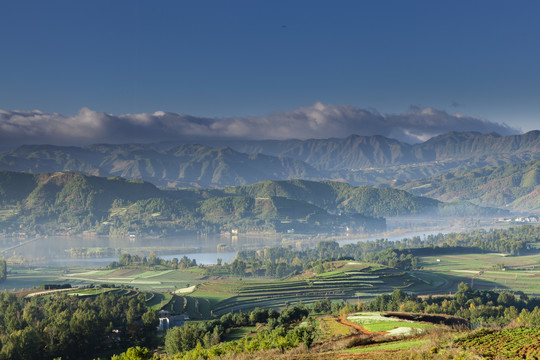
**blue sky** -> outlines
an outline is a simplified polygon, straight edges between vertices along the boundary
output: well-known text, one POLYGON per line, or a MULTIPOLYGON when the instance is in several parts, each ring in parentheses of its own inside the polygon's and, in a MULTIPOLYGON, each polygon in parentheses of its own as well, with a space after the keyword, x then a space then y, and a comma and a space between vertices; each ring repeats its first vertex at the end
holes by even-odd
POLYGON ((316 103, 344 105, 391 114, 407 113, 411 105, 481 118, 526 130, 540 128, 540 1, 267 1, 23 1, 0 2, 0 110, 39 110, 75 116, 81 107, 112 114, 152 113, 158 110, 204 117, 262 116, 312 106, 316 103))

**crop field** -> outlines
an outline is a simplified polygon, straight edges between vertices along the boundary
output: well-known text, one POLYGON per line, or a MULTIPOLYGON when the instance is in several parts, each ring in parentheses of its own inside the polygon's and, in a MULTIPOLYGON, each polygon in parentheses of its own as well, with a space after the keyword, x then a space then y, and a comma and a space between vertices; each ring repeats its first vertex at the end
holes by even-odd
POLYGON ((536 359, 540 358, 540 327, 528 328, 521 328, 494 330, 482 329, 471 333, 455 341, 455 345, 474 350, 481 355, 490 358, 494 358, 500 356, 510 359, 536 359))
POLYGON ((435 325, 386 317, 381 316, 380 313, 359 313, 348 317, 347 320, 360 325, 367 330, 371 332, 388 332, 392 335, 399 333, 407 334, 414 333, 413 329, 427 329, 434 328, 435 325), (393 331, 401 328, 402 331, 393 331))
POLYGON ((91 283, 112 283, 122 285, 128 285, 148 290, 157 289, 168 289, 181 288, 201 283, 202 281, 197 278, 201 277, 195 273, 179 270, 148 270, 124 268, 123 269, 103 270, 95 270, 78 273, 66 274, 63 278, 69 281, 75 280, 80 282, 91 283))
POLYGON ((186 296, 180 296, 173 294, 165 293, 167 294, 157 293, 152 293, 157 297, 147 300, 147 305, 152 306, 153 309, 158 310, 163 309, 177 314, 181 313, 189 315, 190 319, 195 320, 208 319, 212 318, 212 310, 211 305, 208 299, 186 296))
POLYGON ((323 298, 336 299, 358 299, 362 297, 372 298, 381 293, 390 292, 397 288, 412 291, 418 285, 419 281, 404 272, 380 266, 372 267, 368 264, 351 264, 343 263, 341 267, 332 271, 308 277, 299 277, 278 281, 263 281, 249 280, 202 284, 192 295, 200 297, 208 297, 214 306, 214 313, 218 315, 232 311, 248 310, 257 307, 266 308, 275 307, 282 307, 289 303, 294 303, 301 301, 307 305, 323 298))
POLYGON ((29 289, 40 286, 45 283, 52 284, 60 284, 70 282, 65 280, 63 277, 64 274, 63 269, 54 267, 46 268, 30 269, 14 266, 8 266, 8 276, 6 280, 0 284, 0 290, 6 290, 29 289))
POLYGON ((417 271, 414 275, 435 286, 452 289, 455 285, 456 278, 460 278, 476 288, 483 289, 507 289, 515 291, 522 291, 529 294, 540 294, 540 255, 514 256, 503 256, 503 254, 457 254, 455 255, 442 255, 437 257, 431 256, 421 258, 424 269, 430 271, 417 271), (447 285, 441 284, 441 282, 448 281, 447 285))

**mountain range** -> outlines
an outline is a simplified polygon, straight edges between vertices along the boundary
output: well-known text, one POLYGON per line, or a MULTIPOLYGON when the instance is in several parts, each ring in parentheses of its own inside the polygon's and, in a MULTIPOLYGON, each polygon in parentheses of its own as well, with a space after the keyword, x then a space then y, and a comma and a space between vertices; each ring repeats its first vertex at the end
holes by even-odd
POLYGON ((428 162, 466 161, 494 165, 511 162, 520 162, 540 157, 540 131, 536 130, 521 135, 503 136, 494 133, 486 134, 475 132, 451 132, 434 137, 424 142, 412 145, 382 136, 364 136, 352 135, 344 139, 279 140, 231 142, 219 142, 213 144, 220 145, 226 144, 238 151, 246 153, 262 153, 275 156, 284 156, 304 161, 319 170, 330 171, 337 171, 346 170, 353 171, 373 167, 379 168, 397 165, 404 165, 428 162))

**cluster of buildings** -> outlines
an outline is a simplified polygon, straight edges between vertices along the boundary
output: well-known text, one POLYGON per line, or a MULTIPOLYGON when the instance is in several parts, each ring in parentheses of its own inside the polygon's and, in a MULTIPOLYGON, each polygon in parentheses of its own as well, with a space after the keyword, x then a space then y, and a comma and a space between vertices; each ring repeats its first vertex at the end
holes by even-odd
POLYGON ((500 218, 499 217, 498 222, 521 224, 538 223, 539 221, 539 217, 535 215, 531 215, 529 216, 518 217, 510 218, 500 218))

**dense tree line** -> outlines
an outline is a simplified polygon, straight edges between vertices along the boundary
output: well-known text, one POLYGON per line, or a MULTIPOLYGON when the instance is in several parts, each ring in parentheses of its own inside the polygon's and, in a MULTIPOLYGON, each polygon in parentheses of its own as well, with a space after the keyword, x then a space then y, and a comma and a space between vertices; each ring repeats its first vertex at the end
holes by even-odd
POLYGON ((490 326, 496 325, 503 326, 513 321, 525 325, 540 326, 540 297, 530 297, 521 292, 514 294, 503 291, 482 290, 472 289, 465 283, 461 283, 458 287, 458 291, 452 296, 442 296, 422 298, 408 294, 398 289, 391 294, 378 295, 375 299, 365 306, 366 310, 375 311, 398 311, 433 314, 445 314, 462 317, 477 325, 490 326))
POLYGON ((419 268, 419 261, 418 257, 414 256, 410 253, 405 254, 405 252, 393 249, 388 249, 383 251, 368 253, 365 254, 362 259, 369 262, 381 264, 398 269, 409 271, 411 270, 415 270, 419 268))
POLYGON ((285 248, 281 247, 267 248, 261 251, 240 251, 233 263, 232 273, 236 275, 246 275, 247 268, 251 269, 250 275, 256 276, 261 275, 280 278, 286 276, 299 273, 304 270, 317 267, 326 261, 347 259, 378 263, 403 270, 411 270, 419 268, 419 259, 408 252, 394 249, 395 243, 383 239, 370 242, 359 242, 355 244, 348 244, 342 247, 335 241, 324 241, 319 243, 313 248, 298 250, 289 247, 285 248))
POLYGON ((0 294, 0 359, 51 359, 60 356, 64 359, 83 359, 107 350, 118 350, 137 345, 149 345, 158 324, 157 312, 146 308, 144 295, 132 296, 121 296, 111 293, 98 295, 94 298, 80 299, 75 296, 56 294, 50 298, 42 297, 34 297, 30 300, 5 292, 0 294))
POLYGON ((198 265, 195 259, 191 259, 184 255, 180 260, 178 258, 174 258, 171 260, 166 260, 157 256, 152 250, 148 256, 150 257, 136 255, 132 255, 128 253, 121 254, 118 261, 113 261, 107 266, 112 269, 125 266, 147 267, 152 268, 157 267, 173 269, 181 269, 190 267, 198 265))
MULTIPOLYGON (((540 242, 540 226, 519 226, 501 230, 492 230, 488 231, 481 229, 463 233, 452 233, 444 235, 444 240, 442 243, 448 246, 455 246, 474 247, 485 251, 507 253, 513 255, 521 255, 525 253, 529 250, 528 244, 540 242)), ((440 236, 428 236, 427 241, 435 244, 440 243, 440 236)))
MULTIPOLYGON (((165 340, 165 349, 169 355, 187 352, 197 348, 210 348, 214 347, 222 342, 227 332, 234 328, 248 326, 254 326, 258 324, 266 324, 268 331, 266 334, 272 334, 272 331, 278 331, 274 335, 278 333, 282 336, 285 330, 292 329, 302 320, 307 317, 310 311, 310 309, 300 303, 285 308, 279 312, 273 309, 264 309, 256 308, 252 311, 248 313, 227 313, 220 318, 215 320, 192 323, 188 323, 181 327, 177 327, 168 331, 165 340)), ((303 333, 298 336, 304 336, 303 333)))
POLYGON ((309 326, 297 327, 288 330, 282 327, 279 327, 272 330, 268 329, 264 329, 260 331, 253 337, 245 337, 239 340, 219 343, 209 348, 205 348, 199 344, 196 348, 186 352, 176 354, 173 359, 190 360, 207 359, 214 358, 228 354, 251 353, 257 351, 273 349, 278 349, 282 352, 289 349, 294 348, 303 343, 305 348, 309 348, 313 342, 316 336, 316 331, 313 324, 309 322, 309 326))
POLYGON ((6 280, 7 276, 7 264, 5 259, 0 259, 0 282, 2 282, 6 280))

